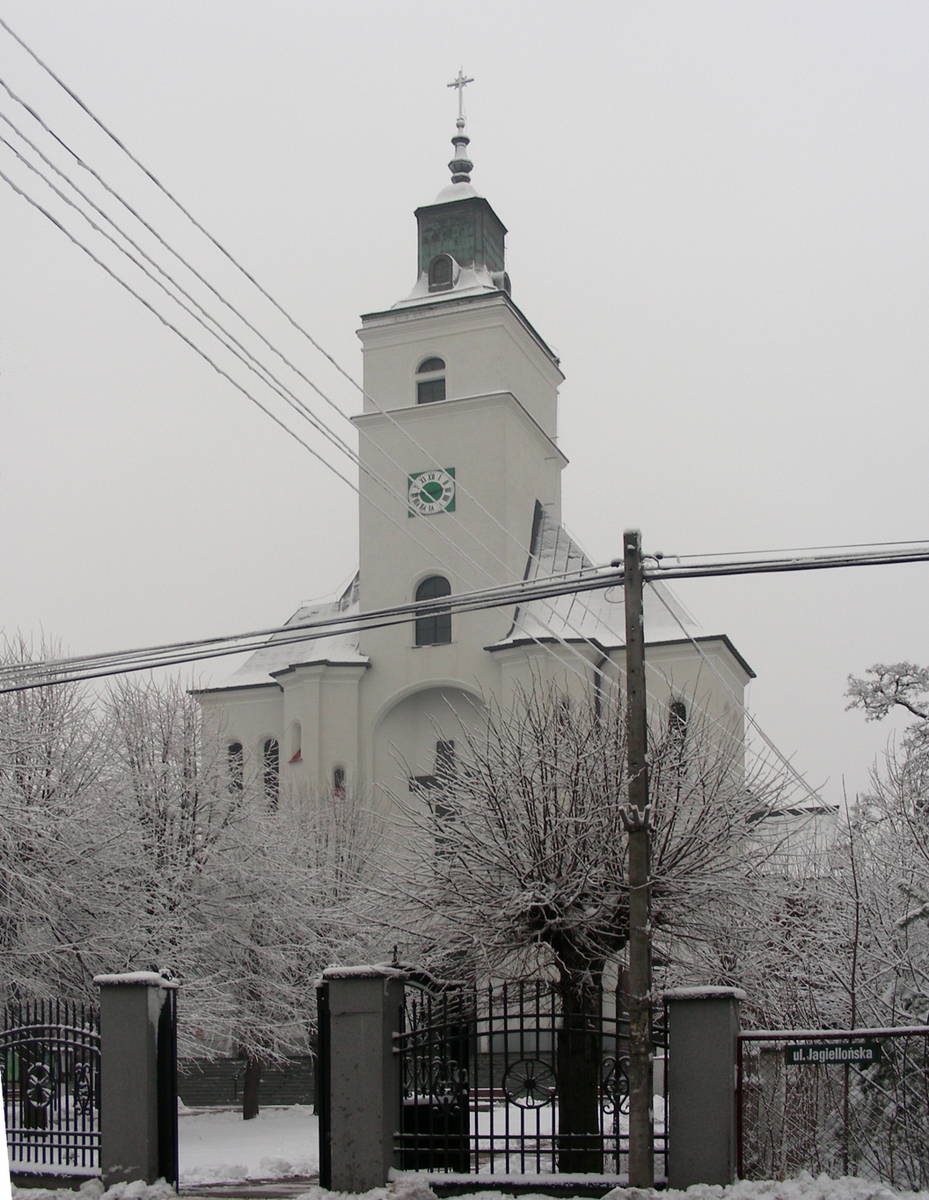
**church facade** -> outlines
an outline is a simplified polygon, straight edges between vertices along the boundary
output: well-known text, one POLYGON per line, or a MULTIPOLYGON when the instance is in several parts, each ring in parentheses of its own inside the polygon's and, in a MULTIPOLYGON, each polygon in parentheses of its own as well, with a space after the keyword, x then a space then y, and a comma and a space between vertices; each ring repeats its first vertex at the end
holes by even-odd
MULTIPOLYGON (((442 598, 548 576, 588 580, 597 572, 561 524, 561 480, 567 461, 558 444, 558 388, 564 378, 556 355, 513 299, 506 267, 505 228, 489 202, 472 187, 464 120, 459 116, 451 181, 432 203, 417 209, 417 278, 412 292, 390 308, 362 316, 364 410, 353 419, 359 436, 359 571, 348 590, 327 604, 299 607, 288 626, 366 614, 415 600, 429 606, 415 619, 352 632, 335 627, 326 636, 294 645, 277 634, 221 685, 198 692, 208 730, 224 742, 230 773, 262 776, 270 799, 293 788, 317 797, 367 796, 382 806, 446 764, 462 725, 476 722, 490 696, 505 706, 519 689, 554 681, 571 697, 594 696, 621 679, 624 663, 624 616, 621 589, 608 589, 461 612, 443 607, 442 598)), ((669 589, 647 588, 645 622, 650 705, 657 720, 699 712, 707 726, 741 738, 743 690, 754 673, 724 635, 699 635, 669 589)))

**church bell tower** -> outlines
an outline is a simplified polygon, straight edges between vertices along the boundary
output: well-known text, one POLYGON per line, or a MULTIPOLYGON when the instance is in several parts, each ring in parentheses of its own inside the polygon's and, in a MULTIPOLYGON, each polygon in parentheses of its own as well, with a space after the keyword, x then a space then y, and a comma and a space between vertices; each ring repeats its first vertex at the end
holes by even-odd
MULTIPOLYGON (((474 189, 462 100, 466 78, 460 73, 450 86, 458 88, 459 102, 450 180, 432 203, 417 208, 417 275, 411 292, 388 309, 364 314, 359 334, 364 356, 364 412, 354 419, 360 435, 360 602, 363 610, 516 581, 524 577, 538 503, 556 523, 560 521, 560 474, 566 462, 557 445, 557 390, 563 379, 556 356, 513 301, 505 257, 506 228, 487 199, 474 189)), ((480 679, 487 669, 485 647, 506 634, 513 612, 493 609, 456 617, 450 638, 443 627, 432 644, 403 625, 362 635, 362 647, 373 663, 417 649, 411 673, 430 672, 480 679)))

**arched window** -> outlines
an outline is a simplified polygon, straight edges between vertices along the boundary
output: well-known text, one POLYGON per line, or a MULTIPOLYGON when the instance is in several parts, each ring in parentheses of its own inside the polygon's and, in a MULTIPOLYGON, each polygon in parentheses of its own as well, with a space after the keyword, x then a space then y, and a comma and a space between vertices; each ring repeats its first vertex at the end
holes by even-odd
POLYGON ((441 401, 446 398, 446 384, 445 377, 446 365, 443 359, 436 357, 430 357, 421 362, 416 372, 416 390, 417 404, 423 404, 441 401))
POLYGON ((428 272, 429 292, 447 290, 453 286, 455 277, 455 264, 450 255, 443 253, 433 258, 429 266, 428 272))
POLYGON ((242 742, 234 741, 227 746, 227 763, 229 786, 230 791, 241 792, 243 787, 244 775, 244 752, 242 742))
MULTIPOLYGON (((415 623, 415 646, 423 646, 450 643, 452 639, 451 634, 451 613, 447 606, 438 606, 432 611, 417 617, 415 623)), ((422 581, 416 589, 415 598, 416 602, 434 600, 451 595, 450 582, 443 576, 430 576, 422 581)))
POLYGON ((345 795, 345 781, 346 775, 345 768, 341 766, 336 766, 333 770, 333 784, 332 786, 333 796, 338 799, 343 799, 345 795))
POLYGON ((263 782, 265 795, 269 808, 273 809, 277 807, 280 789, 280 749, 278 741, 274 738, 268 738, 263 745, 263 782))

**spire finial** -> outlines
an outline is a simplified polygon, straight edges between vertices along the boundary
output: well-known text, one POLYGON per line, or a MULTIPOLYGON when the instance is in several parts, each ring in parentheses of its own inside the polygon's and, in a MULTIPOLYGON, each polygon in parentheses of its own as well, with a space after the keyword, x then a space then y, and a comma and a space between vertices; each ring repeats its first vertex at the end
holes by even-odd
POLYGON ((473 168, 473 163, 467 156, 467 150, 470 140, 465 133, 465 122, 463 104, 464 87, 474 81, 473 77, 466 77, 460 67, 457 77, 446 86, 450 88, 456 88, 458 92, 458 116, 456 122, 457 133, 451 140, 455 150, 455 156, 448 165, 452 175, 452 183, 470 183, 470 172, 473 168))

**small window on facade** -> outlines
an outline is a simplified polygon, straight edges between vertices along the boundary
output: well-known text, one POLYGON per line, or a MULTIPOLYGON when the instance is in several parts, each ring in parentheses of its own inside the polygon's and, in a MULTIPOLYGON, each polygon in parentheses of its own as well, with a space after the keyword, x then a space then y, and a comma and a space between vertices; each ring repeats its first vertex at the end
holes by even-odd
POLYGON ((452 287, 454 282, 454 262, 449 254, 441 254, 434 257, 429 266, 428 276, 429 280, 429 291, 435 291, 446 290, 452 287))
POLYGON ((346 775, 345 768, 341 766, 336 766, 333 771, 333 794, 335 798, 340 799, 344 798, 345 794, 345 781, 346 775))
MULTIPOLYGON (((441 606, 428 613, 416 618, 415 625, 415 645, 422 646, 450 643, 452 639, 451 634, 451 611, 446 607, 441 606)), ((449 581, 441 576, 430 576, 421 582, 416 590, 415 599, 418 602, 438 599, 450 595, 451 591, 449 581)))
POLYGON ((454 816, 456 809, 454 798, 454 780, 456 772, 455 745, 453 740, 436 741, 435 751, 434 780, 434 791, 427 795, 436 825, 436 842, 435 849, 437 857, 448 855, 450 840, 446 823, 454 816))
POLYGON ((417 404, 431 403, 441 401, 446 398, 445 364, 444 360, 438 357, 430 357, 421 362, 416 373, 417 404))
POLYGON ((263 781, 265 797, 271 809, 277 808, 280 790, 280 749, 278 741, 274 738, 268 738, 263 745, 263 781))
POLYGON ((244 773, 244 750, 241 742, 236 741, 229 744, 227 748, 227 762, 229 785, 231 791, 239 792, 243 789, 244 773))
POLYGON ((295 721, 291 723, 288 765, 302 762, 302 739, 301 726, 299 721, 295 721))

